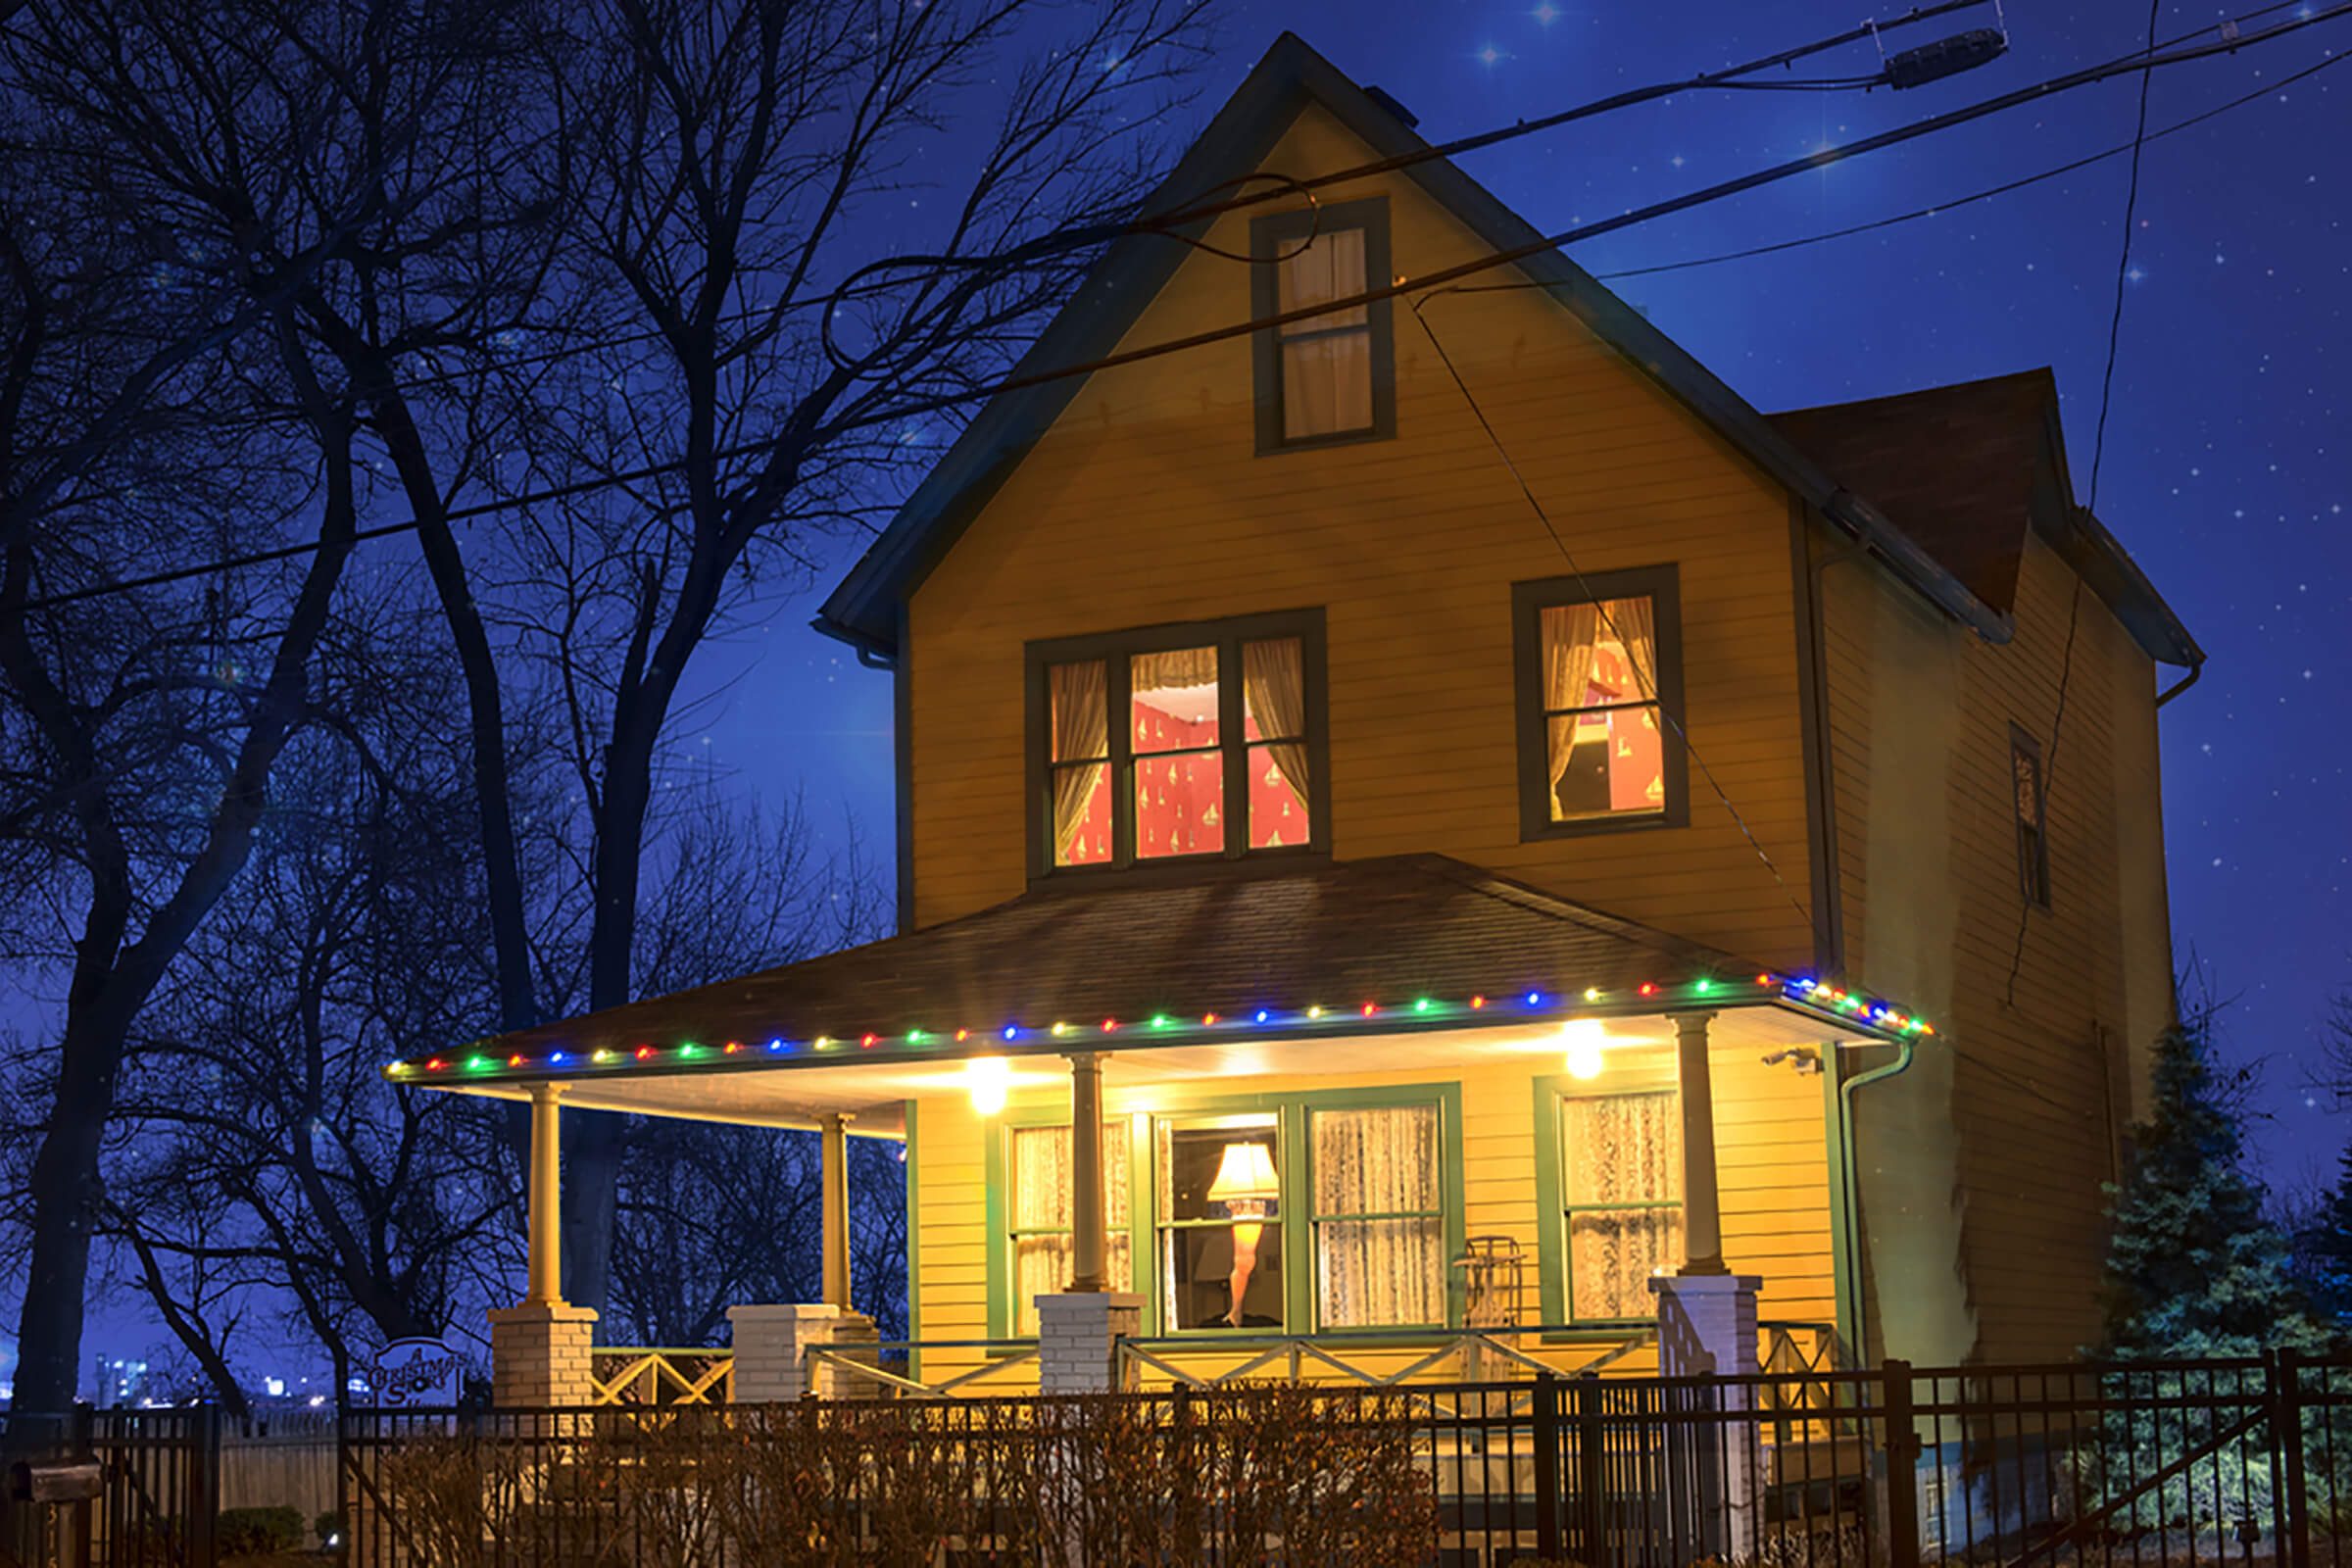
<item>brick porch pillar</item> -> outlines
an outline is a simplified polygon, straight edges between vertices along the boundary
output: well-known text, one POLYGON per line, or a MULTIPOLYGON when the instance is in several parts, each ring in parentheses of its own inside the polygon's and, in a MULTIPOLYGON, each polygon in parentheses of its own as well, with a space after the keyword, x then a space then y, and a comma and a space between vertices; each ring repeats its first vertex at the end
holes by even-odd
MULTIPOLYGON (((1758 1373, 1758 1277, 1727 1273, 1663 1275, 1649 1281, 1658 1302, 1659 1372, 1667 1378, 1734 1378, 1758 1373)), ((1689 1449, 1700 1473, 1686 1479, 1681 1488, 1696 1501, 1704 1553, 1725 1562, 1753 1559, 1758 1553, 1760 1524, 1754 1445, 1748 1425, 1737 1418, 1704 1424, 1689 1449)), ((1737 1384, 1713 1388, 1714 1408, 1729 1413, 1750 1409, 1752 1387, 1737 1384)))
POLYGON ((806 1354, 809 1348, 831 1346, 846 1317, 841 1308, 831 1303, 743 1304, 729 1308, 734 1359, 733 1400, 739 1403, 762 1403, 834 1396, 835 1368, 821 1364, 812 1369, 806 1354))
POLYGON ((1040 1389, 1046 1395, 1109 1393, 1133 1384, 1133 1378, 1120 1379, 1115 1362, 1116 1341, 1139 1332, 1143 1297, 1129 1293, 1065 1291, 1038 1295, 1040 1389))

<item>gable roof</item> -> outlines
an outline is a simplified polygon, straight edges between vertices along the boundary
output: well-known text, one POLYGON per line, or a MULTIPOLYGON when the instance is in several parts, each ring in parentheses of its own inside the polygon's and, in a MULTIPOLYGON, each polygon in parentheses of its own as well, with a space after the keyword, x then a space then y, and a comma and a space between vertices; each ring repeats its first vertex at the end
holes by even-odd
POLYGON ((2192 666, 2205 657, 2190 633, 2107 530, 2074 501, 2061 435, 2054 374, 2046 368, 1883 397, 1773 414, 1770 422, 1849 486, 1874 498, 1890 518, 1990 609, 2004 615, 2012 613, 2028 530, 2037 531, 2082 577, 2154 660, 2192 666))
MULTIPOLYGON (((970 916, 769 970, 501 1036, 487 1051, 527 1063, 498 1078, 543 1076, 550 1053, 653 1052, 649 1067, 621 1060, 596 1077, 672 1070, 678 1042, 794 1042, 787 1057, 746 1056, 760 1065, 822 1065, 844 1059, 797 1049, 824 1035, 844 1042, 870 1035, 895 1048, 911 1038, 944 1043, 959 1028, 991 1041, 1007 1024, 1018 1025, 1023 1047, 1065 1049, 1047 1035, 1059 1020, 1075 1020, 1091 1039, 1095 1021, 1173 1015, 1168 1031, 1126 1030, 1089 1050, 1217 1035, 1198 1025, 1209 1013, 1238 1024, 1263 1007, 1277 1014, 1252 1039, 1327 1033, 1335 1023, 1362 1033, 1361 1003, 1370 998, 1410 1027, 1415 997, 1444 1000, 1443 1020, 1461 1026, 1466 999, 1542 993, 1548 1006, 1592 987, 1606 1000, 1582 1011, 1656 1013, 1697 980, 1743 986, 1753 1005, 1802 1005, 1782 982, 1754 985, 1762 966, 1438 855, 1408 855, 1315 865, 1277 874, 1149 884, 1121 881, 1035 891, 970 916), (1306 1008, 1328 1004, 1333 1023, 1308 1028, 1306 1008)), ((1839 1021, 1863 1031, 1873 1022, 1859 1017, 1839 1021)))
MULTIPOLYGON (((1754 408, 1647 320, 1556 250, 1544 250, 1515 265, 1630 362, 1802 500, 1817 509, 1931 601, 1995 642, 2008 640, 2010 622, 1877 509, 1842 485, 1754 408)), ((900 607, 1083 386, 1087 377, 1074 375, 1000 393, 983 408, 823 604, 814 625, 873 656, 896 654, 900 607)), ((1404 121, 1292 33, 1284 32, 1145 204, 1147 211, 1170 211, 1256 168, 1304 107, 1317 104, 1382 159, 1426 151, 1429 145, 1404 121)), ((1016 378, 1108 355, 1192 251, 1176 238, 1137 233, 1115 242, 1013 369, 1016 378)), ((1526 246, 1542 238, 1531 225, 1447 159, 1432 158, 1412 166, 1408 176, 1494 251, 1526 246)))

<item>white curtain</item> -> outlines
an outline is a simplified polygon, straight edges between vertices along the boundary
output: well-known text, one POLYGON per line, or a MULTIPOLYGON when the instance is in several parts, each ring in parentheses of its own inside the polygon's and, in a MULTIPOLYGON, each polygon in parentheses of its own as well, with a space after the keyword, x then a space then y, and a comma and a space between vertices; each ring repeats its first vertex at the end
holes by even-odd
POLYGON ((1677 1095, 1672 1092, 1570 1099, 1561 1101, 1563 1200, 1569 1211, 1570 1315, 1575 1320, 1644 1318, 1655 1312, 1647 1282, 1653 1274, 1680 1264, 1682 1252, 1680 1111, 1677 1095), (1615 1206, 1674 1202, 1674 1207, 1615 1206))
MULTIPOLYGON (((1012 1237, 1013 1334, 1018 1337, 1037 1333, 1035 1296, 1061 1291, 1070 1284, 1074 1255, 1072 1226, 1073 1143, 1067 1126, 1014 1128, 1010 1132, 1011 1190, 1007 1220, 1012 1237)), ((1107 1121, 1102 1134, 1107 1283, 1112 1290, 1131 1289, 1128 1190, 1129 1129, 1125 1121, 1107 1121)))
MULTIPOLYGON (((1311 318, 1280 329, 1285 439, 1298 439, 1368 428, 1372 424, 1371 337, 1367 307, 1358 306, 1311 318)), ((1279 308, 1283 312, 1360 293, 1366 288, 1364 230, 1357 228, 1323 233, 1279 266, 1279 308)))
POLYGON ((1319 1216, 1405 1216, 1379 1218, 1319 1217, 1316 1228, 1318 1323, 1327 1329, 1443 1323, 1446 1315, 1446 1270, 1439 1110, 1434 1104, 1315 1111, 1311 1123, 1315 1213, 1319 1216))

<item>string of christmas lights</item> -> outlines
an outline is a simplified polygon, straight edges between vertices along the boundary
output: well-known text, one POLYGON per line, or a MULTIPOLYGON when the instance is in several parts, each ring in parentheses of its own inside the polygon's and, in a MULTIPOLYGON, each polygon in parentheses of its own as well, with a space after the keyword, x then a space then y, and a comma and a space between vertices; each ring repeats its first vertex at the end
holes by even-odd
POLYGON ((1934 1036, 1934 1025, 1886 1000, 1813 979, 1765 971, 1742 983, 1706 975, 1675 985, 1644 982, 1627 989, 1533 990, 1509 996, 1477 994, 1457 1003, 1422 996, 1398 1004, 1368 1000, 1351 1006, 1260 1007, 1233 1012, 1162 1013, 1129 1021, 1109 1016, 1089 1024, 1059 1020, 1044 1026, 1011 1021, 998 1026, 936 1031, 911 1026, 902 1034, 818 1035, 804 1042, 775 1037, 762 1044, 729 1041, 715 1045, 688 1041, 665 1047, 643 1042, 632 1048, 500 1054, 479 1049, 389 1063, 383 1073, 395 1082, 614 1071, 695 1064, 737 1067, 753 1060, 884 1051, 895 1056, 926 1055, 978 1042, 1097 1039, 1135 1034, 1204 1038, 1269 1029, 1370 1021, 1383 1028, 1409 1028, 1501 1012, 1576 1015, 1584 1009, 1644 1001, 1677 1005, 1734 1002, 1764 990, 1780 1000, 1896 1037, 1934 1036))

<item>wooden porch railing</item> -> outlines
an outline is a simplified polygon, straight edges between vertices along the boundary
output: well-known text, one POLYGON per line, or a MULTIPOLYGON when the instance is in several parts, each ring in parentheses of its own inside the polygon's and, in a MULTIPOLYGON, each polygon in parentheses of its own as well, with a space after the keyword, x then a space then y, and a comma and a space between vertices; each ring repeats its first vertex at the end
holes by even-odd
POLYGON ((837 1378, 869 1385, 879 1395, 940 1398, 1007 1393, 1001 1387, 977 1387, 1011 1370, 1032 1365, 1039 1355, 1035 1340, 961 1340, 957 1341, 854 1342, 838 1346, 813 1345, 804 1352, 813 1381, 818 1367, 830 1367, 837 1378), (930 1384, 878 1363, 893 1358, 912 1367, 921 1352, 980 1350, 980 1364, 930 1384))
POLYGON ((591 1357, 591 1404, 602 1406, 632 1405, 722 1404, 731 1402, 733 1391, 733 1357, 730 1349, 715 1348, 594 1347, 591 1357))

